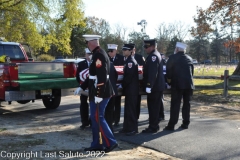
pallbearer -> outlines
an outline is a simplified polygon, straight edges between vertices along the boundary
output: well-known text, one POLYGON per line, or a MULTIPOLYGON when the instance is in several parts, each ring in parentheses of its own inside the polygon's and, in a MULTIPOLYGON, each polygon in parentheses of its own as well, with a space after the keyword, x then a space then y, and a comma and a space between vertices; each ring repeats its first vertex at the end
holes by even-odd
POLYGON ((83 35, 86 41, 87 46, 92 53, 93 54, 92 61, 89 68, 89 83, 88 87, 89 91, 90 111, 92 126, 92 132, 93 140, 90 147, 85 149, 85 151, 102 151, 109 152, 118 146, 118 144, 114 137, 112 132, 109 127, 104 118, 104 112, 107 104, 110 98, 114 93, 109 79, 110 67, 110 61, 106 52, 100 47, 99 42, 99 38, 102 36, 96 35, 83 35))
POLYGON ((134 46, 129 44, 124 44, 123 49, 122 47, 123 53, 125 57, 124 72, 122 84, 123 90, 123 95, 125 95, 124 120, 123 127, 123 128, 120 132, 120 133, 124 133, 129 136, 133 135, 137 133, 138 133, 137 111, 137 107, 139 90, 139 85, 138 70, 138 66, 137 62, 132 55, 132 53, 134 46))

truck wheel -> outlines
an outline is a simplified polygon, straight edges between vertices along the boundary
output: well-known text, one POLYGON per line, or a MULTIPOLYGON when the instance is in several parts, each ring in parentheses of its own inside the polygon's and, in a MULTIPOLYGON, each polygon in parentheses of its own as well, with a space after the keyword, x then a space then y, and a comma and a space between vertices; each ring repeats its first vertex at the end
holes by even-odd
POLYGON ((59 107, 61 100, 61 96, 56 96, 58 97, 50 98, 44 98, 42 99, 44 106, 48 109, 55 109, 59 107))
POLYGON ((19 100, 21 101, 16 101, 20 104, 25 104, 31 101, 29 100, 19 100))

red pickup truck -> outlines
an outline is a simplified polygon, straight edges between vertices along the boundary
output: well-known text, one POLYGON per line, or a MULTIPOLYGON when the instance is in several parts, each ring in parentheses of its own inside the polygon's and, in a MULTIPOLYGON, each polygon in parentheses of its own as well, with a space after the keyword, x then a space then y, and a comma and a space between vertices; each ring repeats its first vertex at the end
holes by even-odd
POLYGON ((49 109, 53 109, 57 108, 60 104, 62 96, 73 95, 75 90, 78 85, 75 78, 76 69, 76 65, 72 62, 29 62, 28 57, 22 45, 18 43, 12 42, 4 42, 0 41, 0 56, 5 55, 10 56, 10 63, 0 63, 0 101, 8 101, 9 105, 13 101, 23 104, 27 103, 31 101, 34 102, 35 99, 42 99, 44 106, 49 109))

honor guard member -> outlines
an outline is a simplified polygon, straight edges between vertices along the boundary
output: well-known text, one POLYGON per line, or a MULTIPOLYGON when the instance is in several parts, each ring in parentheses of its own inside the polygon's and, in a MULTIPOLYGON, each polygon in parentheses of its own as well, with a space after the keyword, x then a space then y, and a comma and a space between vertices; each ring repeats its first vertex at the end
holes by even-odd
MULTIPOLYGON (((137 54, 136 51, 135 44, 131 43, 129 44, 133 45, 134 49, 133 47, 132 55, 137 62, 138 64, 138 66, 143 66, 145 63, 145 59, 141 54, 137 54)), ((141 107, 141 95, 138 95, 137 111, 137 119, 139 119, 141 107)))
MULTIPOLYGON (((159 116, 159 122, 163 120, 165 120, 164 109, 163 98, 164 100, 164 95, 162 92, 161 99, 162 99, 161 102, 159 116)), ((165 55, 161 53, 161 56, 163 64, 163 71, 165 86, 165 90, 167 88, 166 84, 167 86, 166 75, 166 64, 165 55)))
POLYGON ((115 98, 118 94, 117 85, 116 85, 117 83, 118 75, 116 70, 112 62, 110 62, 110 76, 109 74, 110 81, 111 83, 115 94, 111 97, 106 107, 105 112, 105 117, 106 121, 110 128, 113 133, 113 126, 112 126, 114 115, 112 114, 114 114, 115 98))
POLYGON ((125 99, 124 116, 123 129, 119 132, 122 133, 126 133, 127 136, 135 135, 138 131, 137 111, 137 106, 139 91, 139 85, 138 70, 138 66, 137 62, 132 55, 132 53, 134 46, 129 44, 124 44, 123 49, 122 47, 123 54, 125 58, 125 63, 123 71, 124 72, 123 77, 122 85, 123 91, 123 95, 125 95, 125 99))
POLYGON ((193 81, 194 68, 193 64, 192 59, 189 55, 185 54, 185 53, 187 46, 186 44, 179 42, 178 41, 176 45, 175 52, 176 54, 170 55, 166 65, 167 73, 167 80, 171 85, 171 98, 170 115, 170 119, 167 126, 163 129, 168 130, 174 130, 174 128, 178 121, 179 117, 179 113, 180 109, 181 101, 183 98, 182 115, 182 123, 180 127, 180 128, 184 129, 188 129, 188 126, 190 122, 190 103, 191 97, 193 93, 193 89, 195 89, 193 81))
POLYGON ((89 68, 89 83, 88 87, 89 91, 90 111, 90 115, 92 124, 92 132, 93 140, 90 147, 85 149, 85 151, 102 151, 109 152, 118 146, 118 144, 113 134, 105 120, 104 115, 105 109, 110 98, 114 94, 111 83, 109 79, 110 67, 110 61, 106 52, 100 47, 98 39, 102 36, 96 35, 83 35, 86 41, 86 43, 89 49, 93 54, 92 61, 89 68))
POLYGON ((154 133, 158 131, 159 129, 159 114, 161 102, 161 96, 163 91, 165 87, 163 72, 163 64, 162 59, 160 54, 156 49, 156 41, 155 39, 152 39, 148 40, 144 40, 144 45, 145 51, 148 55, 146 59, 145 64, 143 70, 143 79, 147 94, 147 101, 149 116, 149 127, 142 131, 144 133, 154 133))
MULTIPOLYGON (((86 129, 84 128, 90 125, 89 112, 88 96, 81 94, 80 97, 80 113, 82 125, 81 124, 80 129, 86 129)), ((79 84, 83 82, 84 81, 81 81, 79 74, 86 69, 89 68, 91 61, 92 55, 91 51, 87 48, 85 48, 85 60, 78 63, 78 66, 76 74, 76 79, 79 84)), ((79 95, 79 93, 83 90, 82 87, 80 87, 75 91, 75 95, 79 95)))
MULTIPOLYGON (((114 44, 108 44, 107 47, 108 47, 108 51, 107 51, 111 62, 112 62, 114 66, 123 66, 124 64, 124 57, 122 55, 118 54, 117 53, 117 49, 118 45, 114 44)), ((115 99, 114 116, 114 126, 119 126, 119 124, 121 113, 121 96, 116 96, 115 99)))

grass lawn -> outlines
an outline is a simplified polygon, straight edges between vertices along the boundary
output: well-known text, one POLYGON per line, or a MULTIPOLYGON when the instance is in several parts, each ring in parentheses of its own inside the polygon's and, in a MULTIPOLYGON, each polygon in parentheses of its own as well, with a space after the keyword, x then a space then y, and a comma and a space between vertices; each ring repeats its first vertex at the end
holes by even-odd
MULTIPOLYGON (((194 76, 219 76, 223 75, 225 70, 229 70, 229 75, 231 75, 233 73, 237 66, 235 65, 230 66, 228 65, 224 66, 208 65, 196 65, 194 69, 194 76)), ((200 85, 203 86, 223 86, 224 82, 223 80, 219 79, 194 79, 194 83, 196 87, 200 85)), ((199 90, 195 89, 194 94, 203 95, 213 95, 211 96, 218 95, 223 95, 223 89, 211 89, 202 90, 204 89, 199 90)), ((237 81, 229 80, 229 86, 234 87, 240 87, 240 81, 237 81)), ((228 95, 235 96, 240 96, 240 91, 233 91, 229 90, 228 93, 228 95)))
POLYGON ((224 75, 224 71, 227 70, 229 70, 229 75, 231 75, 234 71, 236 69, 237 65, 195 65, 194 68, 194 76, 219 76, 224 75))

